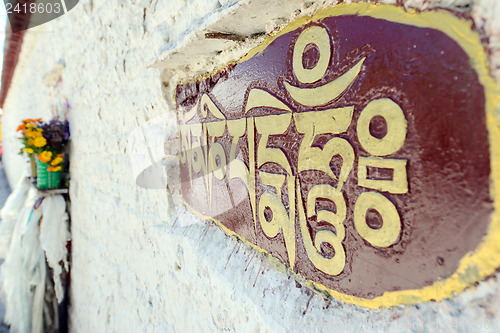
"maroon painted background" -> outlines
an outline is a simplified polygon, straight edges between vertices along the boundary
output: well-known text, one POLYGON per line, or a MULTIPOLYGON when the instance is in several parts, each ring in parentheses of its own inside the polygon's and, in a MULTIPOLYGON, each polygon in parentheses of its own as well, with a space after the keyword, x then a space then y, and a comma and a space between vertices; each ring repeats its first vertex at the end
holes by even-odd
MULTIPOLYGON (((297 257, 295 271, 312 280, 342 293, 367 298, 379 296, 388 291, 421 288, 455 272, 462 257, 475 248, 486 233, 492 208, 492 200, 489 195, 490 162, 488 137, 485 120, 485 102, 484 91, 466 53, 455 42, 440 31, 395 23, 379 19, 351 15, 327 18, 319 22, 329 31, 332 43, 332 54, 327 74, 318 82, 308 85, 314 87, 330 82, 366 56, 363 68, 347 92, 326 106, 331 107, 355 106, 353 120, 346 134, 336 135, 348 140, 355 149, 356 161, 343 190, 347 205, 346 236, 343 242, 346 253, 346 266, 339 276, 330 276, 316 269, 308 259, 301 239, 299 223, 296 218, 297 257), (400 195, 383 193, 396 206, 402 221, 402 229, 398 242, 387 248, 375 248, 360 237, 353 225, 353 209, 355 200, 365 189, 357 185, 357 160, 359 156, 370 156, 360 146, 356 133, 356 124, 360 111, 371 101, 378 98, 390 98, 401 107, 408 122, 408 132, 403 148, 388 157, 407 159, 408 193, 400 195)), ((177 86, 177 98, 179 118, 192 107, 203 92, 207 92, 227 119, 243 118, 245 102, 250 88, 260 86, 287 103, 295 113, 319 109, 304 107, 290 98, 283 86, 284 80, 303 86, 293 76, 291 64, 294 42, 305 26, 277 38, 261 53, 246 61, 199 82, 177 86)), ((236 179, 214 180, 213 189, 216 196, 209 208, 204 178, 200 176, 192 184, 188 180, 187 164, 181 164, 182 194, 188 204, 205 215, 211 216, 252 243, 288 264, 288 258, 282 235, 270 240, 259 228, 255 233, 248 193, 244 184, 236 179)), ((335 184, 333 180, 319 171, 297 173, 296 163, 302 135, 298 134, 293 122, 286 134, 270 137, 268 147, 280 147, 292 163, 292 170, 300 178, 302 198, 306 198, 308 189, 314 184, 325 183, 335 184)), ((248 163, 247 135, 239 141, 240 153, 238 157, 248 163)), ((224 146, 228 159, 232 138, 226 129, 224 136, 215 140, 224 146)), ((334 135, 324 135, 316 140, 319 147, 334 135)), ((274 114, 276 110, 263 108, 252 114, 274 114)), ((315 220, 308 220, 312 235, 319 227, 315 220)), ((257 201, 264 188, 257 179, 257 201)), ((314 52, 309 52, 310 61, 314 62, 314 52)), ((203 121, 198 116, 192 123, 203 121)))

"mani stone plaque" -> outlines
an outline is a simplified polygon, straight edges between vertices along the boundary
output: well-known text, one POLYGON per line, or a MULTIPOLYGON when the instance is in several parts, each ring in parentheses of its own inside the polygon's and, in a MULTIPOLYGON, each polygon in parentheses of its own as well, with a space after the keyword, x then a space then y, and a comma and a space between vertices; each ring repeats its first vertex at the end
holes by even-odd
POLYGON ((493 81, 488 75, 487 60, 479 35, 472 30, 472 23, 445 11, 408 12, 399 7, 367 4, 341 5, 295 21, 252 51, 237 63, 192 82, 178 84, 176 98, 180 145, 181 192, 186 205, 200 216, 213 220, 224 230, 270 256, 270 261, 286 267, 297 280, 326 295, 371 308, 444 299, 487 277, 499 266, 499 199, 494 194, 499 188, 499 129, 494 117, 498 99, 493 81))

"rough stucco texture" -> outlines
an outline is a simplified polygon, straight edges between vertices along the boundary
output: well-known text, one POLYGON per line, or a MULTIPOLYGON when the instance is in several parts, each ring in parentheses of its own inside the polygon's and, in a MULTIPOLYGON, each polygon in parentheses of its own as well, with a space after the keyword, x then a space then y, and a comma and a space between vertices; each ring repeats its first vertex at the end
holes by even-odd
MULTIPOLYGON (((66 65, 61 91, 71 102, 70 120, 72 132, 71 183, 72 254, 70 326, 74 332, 191 332, 206 331, 274 332, 297 331, 320 332, 343 331, 445 331, 476 332, 500 330, 500 285, 494 277, 450 300, 382 310, 371 310, 333 300, 325 300, 277 270, 218 228, 191 215, 165 190, 144 189, 136 186, 128 149, 130 133, 149 120, 165 115, 173 121, 175 116, 164 97, 159 70, 146 67, 170 43, 181 43, 186 31, 195 29, 224 9, 233 6, 236 1, 203 0, 161 1, 96 1, 86 0, 62 17, 27 33, 18 69, 4 107, 3 126, 6 167, 11 184, 16 181, 25 165, 22 159, 16 155, 15 129, 20 119, 37 116, 50 117, 51 95, 41 80, 62 59, 66 65)), ((494 1, 476 1, 472 11, 482 18, 476 23, 492 34, 500 29, 489 23, 500 10, 494 1)), ((175 137, 175 127, 171 126, 170 136, 175 137)), ((449 0, 445 5, 454 6, 449 0)))

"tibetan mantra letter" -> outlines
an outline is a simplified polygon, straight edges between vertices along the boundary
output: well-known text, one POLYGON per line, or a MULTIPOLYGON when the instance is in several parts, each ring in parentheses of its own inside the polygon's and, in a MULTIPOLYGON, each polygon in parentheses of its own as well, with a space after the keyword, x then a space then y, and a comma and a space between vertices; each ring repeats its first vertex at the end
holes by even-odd
POLYGON ((478 64, 485 59, 478 37, 470 29, 470 23, 447 12, 407 13, 397 7, 365 5, 340 6, 292 24, 236 64, 195 82, 177 85, 182 195, 187 205, 204 217, 213 219, 224 229, 274 257, 317 289, 352 303, 373 307, 445 298, 484 277, 497 267, 498 250, 489 253, 492 263, 485 265, 478 256, 487 253, 493 227, 496 201, 490 196, 493 187, 491 138, 498 133, 488 125, 488 105, 492 100, 485 68, 478 64), (452 34, 453 29, 464 30, 476 39, 464 41, 452 34))

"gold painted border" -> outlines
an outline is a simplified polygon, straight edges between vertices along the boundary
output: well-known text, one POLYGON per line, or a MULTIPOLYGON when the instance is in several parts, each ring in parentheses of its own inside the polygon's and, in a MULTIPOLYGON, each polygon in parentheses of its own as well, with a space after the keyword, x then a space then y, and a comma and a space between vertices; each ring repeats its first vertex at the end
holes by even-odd
POLYGON ((493 199, 494 212, 492 214, 488 232, 476 249, 466 254, 461 260, 457 271, 446 279, 436 281, 432 285, 419 289, 386 292, 381 296, 371 299, 367 299, 344 294, 304 278, 273 257, 266 251, 249 242, 226 227, 212 217, 205 216, 194 209, 182 198, 187 208, 200 218, 212 220, 229 235, 238 239, 266 256, 268 261, 279 270, 293 276, 297 280, 315 291, 346 302, 369 308, 389 307, 404 304, 413 304, 432 300, 439 301, 451 297, 494 273, 500 265, 500 196, 497 192, 500 187, 500 130, 495 113, 500 101, 500 91, 496 83, 489 74, 488 65, 488 59, 478 34, 472 30, 472 21, 457 17, 447 10, 434 10, 428 11, 406 10, 401 7, 389 5, 377 5, 366 3, 360 4, 340 4, 333 8, 324 9, 318 12, 311 17, 302 17, 291 23, 274 35, 266 38, 262 45, 253 49, 244 57, 237 62, 243 62, 262 52, 270 43, 280 36, 307 24, 329 17, 347 15, 368 16, 402 24, 439 30, 458 43, 470 58, 470 64, 477 72, 479 79, 485 90, 485 102, 487 127, 489 134, 491 168, 490 181, 490 194, 493 199))

